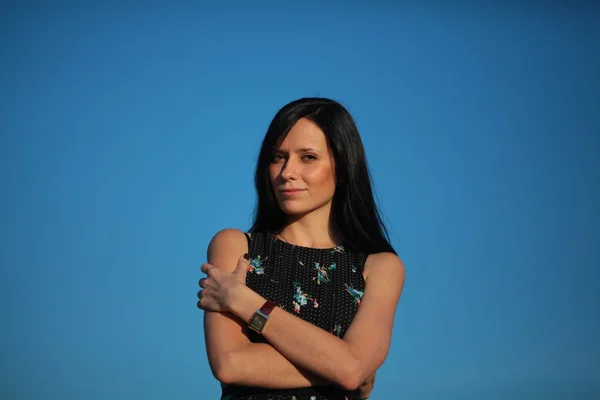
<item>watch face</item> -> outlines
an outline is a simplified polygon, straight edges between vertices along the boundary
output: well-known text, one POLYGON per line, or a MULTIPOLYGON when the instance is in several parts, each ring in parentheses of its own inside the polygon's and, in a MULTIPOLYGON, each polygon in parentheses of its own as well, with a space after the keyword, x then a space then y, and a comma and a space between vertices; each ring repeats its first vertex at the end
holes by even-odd
POLYGON ((265 323, 265 318, 259 315, 255 315, 252 320, 250 324, 251 327, 256 330, 260 332, 263 328, 265 323))
POLYGON ((263 327, 263 322, 261 320, 257 319, 256 319, 253 324, 255 328, 260 329, 263 327))

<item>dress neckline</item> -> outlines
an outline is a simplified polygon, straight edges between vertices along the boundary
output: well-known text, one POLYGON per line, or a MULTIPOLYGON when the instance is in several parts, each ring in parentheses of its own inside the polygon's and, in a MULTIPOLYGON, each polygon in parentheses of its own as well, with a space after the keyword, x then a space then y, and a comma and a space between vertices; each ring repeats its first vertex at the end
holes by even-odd
POLYGON ((322 251, 332 251, 337 250, 341 248, 343 249, 345 247, 342 245, 338 245, 333 247, 323 248, 309 247, 297 245, 287 242, 277 237, 276 235, 271 232, 267 232, 268 235, 272 237, 272 240, 276 241, 285 245, 297 248, 309 250, 322 251))

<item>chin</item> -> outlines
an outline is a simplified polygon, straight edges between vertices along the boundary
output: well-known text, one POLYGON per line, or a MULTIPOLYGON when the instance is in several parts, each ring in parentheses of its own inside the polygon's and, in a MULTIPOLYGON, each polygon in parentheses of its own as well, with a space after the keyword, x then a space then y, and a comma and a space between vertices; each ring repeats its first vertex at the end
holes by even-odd
POLYGON ((321 208, 323 206, 320 204, 312 205, 302 204, 301 202, 293 201, 283 201, 279 203, 280 209, 285 213, 289 215, 303 215, 308 214, 316 210, 321 208))
POLYGON ((292 205, 280 204, 280 209, 285 213, 291 215, 298 215, 305 214, 311 211, 310 209, 306 209, 305 207, 301 207, 292 205))

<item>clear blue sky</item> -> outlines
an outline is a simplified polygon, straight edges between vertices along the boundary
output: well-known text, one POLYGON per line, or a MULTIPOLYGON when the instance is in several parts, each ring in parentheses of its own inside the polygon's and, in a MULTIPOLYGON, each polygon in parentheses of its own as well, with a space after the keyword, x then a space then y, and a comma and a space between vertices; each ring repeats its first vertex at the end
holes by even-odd
POLYGON ((470 8, 464 5, 417 7, 351 1, 346 4, 325 2, 228 4, 221 6, 139 6, 132 3, 30 3, 0 6, 0 140, 1 162, 0 397, 7 399, 217 399, 221 390, 209 371, 204 348, 201 311, 196 309, 196 291, 207 243, 215 232, 226 227, 248 229, 255 200, 252 179, 256 154, 269 122, 279 108, 295 98, 318 95, 339 100, 353 113, 363 138, 379 198, 394 245, 406 264, 407 281, 397 314, 391 352, 379 373, 372 399, 592 399, 600 395, 600 10, 591 6, 504 6, 470 8))

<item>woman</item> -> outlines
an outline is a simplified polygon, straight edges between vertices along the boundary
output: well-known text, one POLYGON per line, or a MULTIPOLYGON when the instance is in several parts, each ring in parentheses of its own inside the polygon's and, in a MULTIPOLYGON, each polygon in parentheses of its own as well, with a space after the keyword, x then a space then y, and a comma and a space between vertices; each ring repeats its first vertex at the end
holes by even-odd
POLYGON ((218 232, 208 246, 208 262, 200 268, 208 276, 199 281, 198 307, 205 310, 205 336, 209 361, 213 374, 223 387, 223 399, 248 400, 252 399, 303 400, 359 399, 368 397, 376 371, 386 358, 390 344, 394 315, 404 285, 405 270, 389 241, 374 200, 363 146, 353 119, 344 107, 330 99, 306 98, 289 103, 277 113, 264 138, 256 169, 255 182, 258 198, 254 222, 249 235, 233 228, 218 232))

